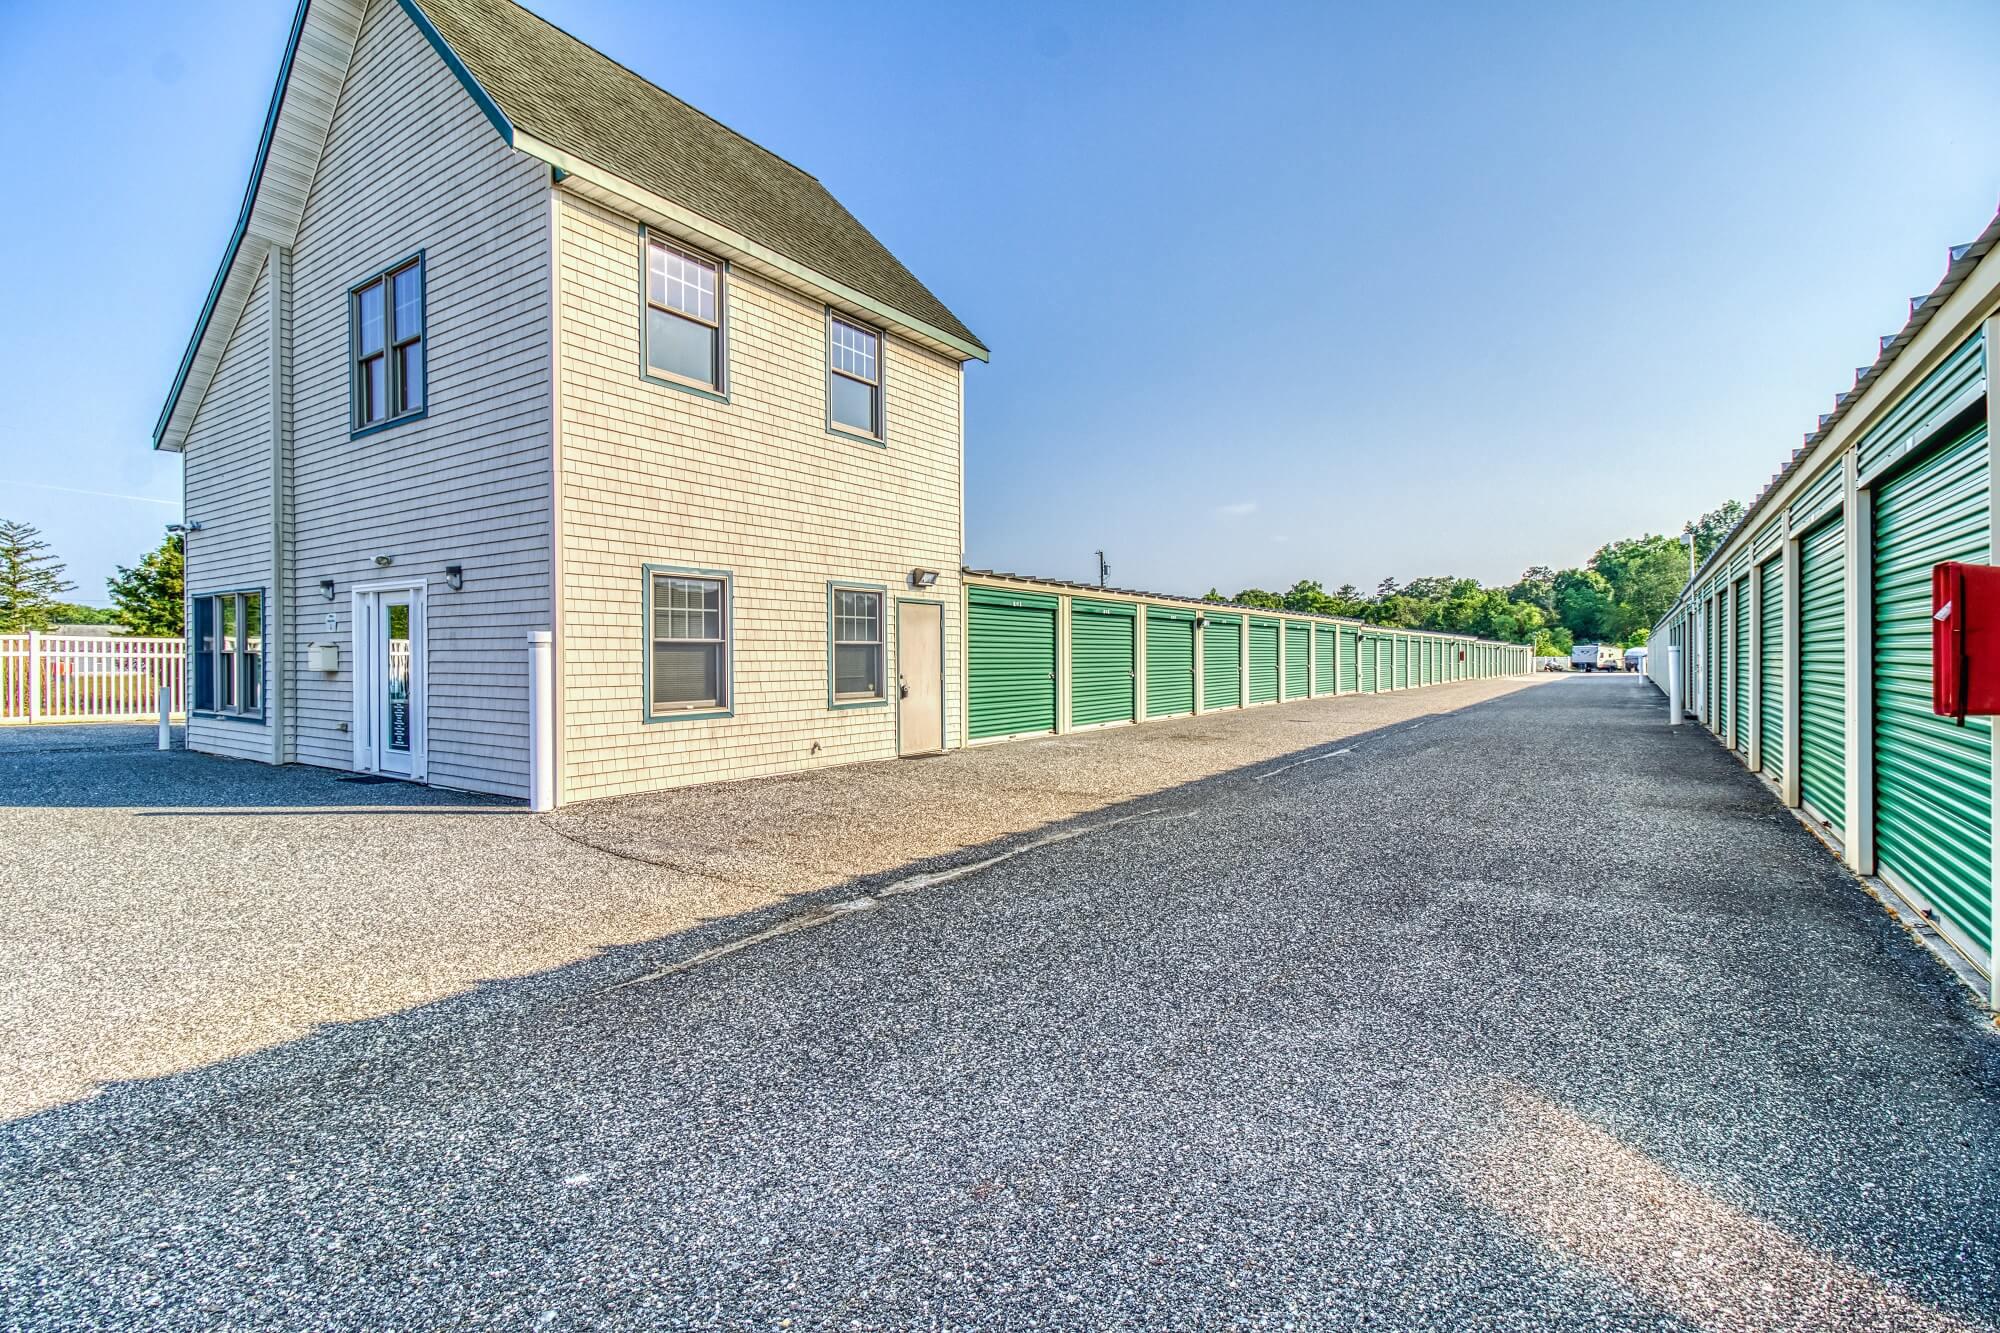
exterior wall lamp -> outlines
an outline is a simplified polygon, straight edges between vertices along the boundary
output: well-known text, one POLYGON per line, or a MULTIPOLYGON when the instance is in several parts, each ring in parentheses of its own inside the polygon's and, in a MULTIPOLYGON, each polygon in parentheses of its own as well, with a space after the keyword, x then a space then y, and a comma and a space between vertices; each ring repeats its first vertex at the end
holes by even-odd
POLYGON ((319 588, 325 600, 332 601, 335 596, 335 583, 332 578, 319 580, 319 588))
POLYGON ((462 590, 464 583, 464 573, 461 565, 447 565, 444 570, 447 585, 453 592, 462 590))
POLYGON ((919 567, 911 570, 909 576, 909 583, 912 588, 919 589, 928 589, 934 586, 938 578, 938 571, 919 567))

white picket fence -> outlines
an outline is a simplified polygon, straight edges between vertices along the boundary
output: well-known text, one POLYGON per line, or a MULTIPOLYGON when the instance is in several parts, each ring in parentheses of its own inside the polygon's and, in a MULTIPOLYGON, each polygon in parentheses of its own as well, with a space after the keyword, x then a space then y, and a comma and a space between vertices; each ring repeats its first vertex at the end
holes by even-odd
POLYGON ((173 717, 179 721, 185 714, 185 646, 182 639, 51 635, 36 633, 0 635, 0 725, 156 720, 159 690, 171 688, 173 717))

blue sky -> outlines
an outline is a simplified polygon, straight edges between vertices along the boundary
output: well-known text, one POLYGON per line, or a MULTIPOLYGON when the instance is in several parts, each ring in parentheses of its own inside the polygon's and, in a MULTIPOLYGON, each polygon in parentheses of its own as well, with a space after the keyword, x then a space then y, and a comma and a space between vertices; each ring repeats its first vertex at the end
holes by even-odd
MULTIPOLYGON (((1991 78, 2000 7, 1978 4, 1679 6, 994 5, 749 3, 685 8, 655 0, 534 0, 542 14, 815 173, 995 349, 968 377, 968 556, 973 565, 1086 578, 1102 545, 1119 583, 1174 592, 1456 573, 1503 581, 1530 563, 1578 564, 1606 539, 1657 529, 1757 489, 1943 269, 1946 247, 1980 231, 2000 191, 2000 81, 1991 78)), ((150 452, 150 431, 237 208, 292 8, 287 0, 76 6, 0 0, 0 151, 17 193, 0 221, 18 317, 0 326, 0 515, 38 523, 68 561, 85 601, 178 515, 179 460, 150 452)))

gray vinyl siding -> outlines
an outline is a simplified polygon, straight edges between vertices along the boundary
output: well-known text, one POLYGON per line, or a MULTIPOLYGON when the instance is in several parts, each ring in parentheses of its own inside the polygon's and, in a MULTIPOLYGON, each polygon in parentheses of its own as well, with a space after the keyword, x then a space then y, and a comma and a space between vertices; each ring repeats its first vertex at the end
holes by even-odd
POLYGON ((374 0, 368 10, 293 255, 294 537, 290 607, 293 654, 326 634, 325 616, 336 615, 343 667, 336 676, 300 671, 294 722, 299 761, 342 768, 352 765, 352 586, 392 578, 422 578, 428 601, 428 770, 432 784, 513 795, 527 792, 527 631, 551 627, 549 182, 547 168, 507 147, 394 0, 374 0), (428 416, 355 439, 350 433, 347 291, 352 284, 421 249, 425 256, 428 416), (454 594, 443 582, 446 564, 463 565, 465 589, 454 594), (336 600, 324 600, 319 583, 335 580, 336 600))
MULTIPOLYGON (((267 587, 271 581, 270 426, 271 340, 269 326, 269 270, 267 265, 258 272, 248 303, 229 338, 216 374, 196 411, 184 451, 186 514, 203 525, 187 544, 186 585, 189 595, 267 587)), ((271 728, 260 722, 190 717, 187 730, 187 747, 203 752, 268 761, 273 758, 271 728)))

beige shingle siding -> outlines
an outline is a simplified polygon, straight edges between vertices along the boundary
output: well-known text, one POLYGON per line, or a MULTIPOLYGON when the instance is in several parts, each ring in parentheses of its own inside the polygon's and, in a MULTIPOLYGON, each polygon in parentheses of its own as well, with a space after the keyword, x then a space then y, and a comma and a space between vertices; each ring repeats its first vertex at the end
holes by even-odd
MULTIPOLYGON (((184 452, 187 513, 203 526, 188 542, 186 586, 191 597, 215 592, 267 588, 272 581, 270 503, 270 390, 269 265, 258 272, 248 304, 229 337, 218 370, 196 412, 184 452)), ((191 717, 186 740, 191 750, 269 761, 273 757, 271 729, 262 723, 191 717)))
POLYGON ((293 301, 295 536, 291 603, 294 653, 324 634, 324 616, 337 615, 343 668, 335 677, 301 671, 296 706, 297 757, 304 762, 350 768, 353 684, 350 586, 389 577, 422 577, 428 589, 428 776, 434 784, 515 795, 526 794, 526 631, 550 624, 550 529, 548 176, 546 167, 508 148, 394 0, 374 0, 368 11, 295 250, 293 301), (354 283, 422 248, 426 257, 429 417, 350 441, 347 290, 354 283), (442 569, 456 562, 467 571, 464 592, 447 590, 442 569), (338 599, 327 603, 317 585, 336 579, 338 599), (379 553, 395 561, 386 571, 372 563, 379 553))
POLYGON ((563 799, 568 800, 893 756, 895 707, 828 709, 826 587, 830 579, 886 584, 887 673, 894 684, 894 601, 914 566, 941 572, 932 596, 946 607, 947 736, 959 734, 959 369, 955 363, 886 339, 887 449, 827 434, 825 427, 825 320, 820 304, 738 271, 727 280, 730 403, 719 403, 647 381, 640 374, 640 233, 637 225, 565 195, 560 201, 563 799), (643 690, 642 568, 646 563, 728 570, 734 574, 733 718, 646 723, 643 690))

